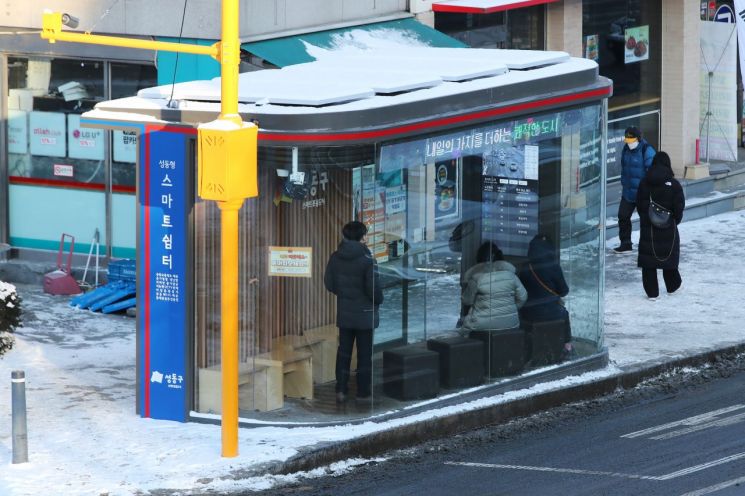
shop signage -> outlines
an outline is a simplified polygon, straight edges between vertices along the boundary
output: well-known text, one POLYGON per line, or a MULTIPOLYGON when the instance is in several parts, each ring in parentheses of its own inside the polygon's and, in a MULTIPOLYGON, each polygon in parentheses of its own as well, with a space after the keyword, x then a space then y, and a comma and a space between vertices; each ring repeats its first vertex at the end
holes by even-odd
POLYGON ((733 11, 731 7, 725 4, 723 4, 716 10, 713 21, 717 22, 730 23, 735 23, 735 16, 733 11))
POLYGON ((143 416, 152 418, 185 421, 187 409, 186 359, 187 271, 187 196, 186 163, 187 135, 177 132, 146 130, 141 148, 144 158, 138 193, 138 200, 141 219, 138 252, 142 258, 140 274, 139 305, 144 311, 137 313, 141 321, 140 345, 144 348, 141 377, 143 416))
POLYGON ((584 48, 585 58, 595 61, 599 61, 599 36, 600 35, 596 34, 585 36, 584 48))
POLYGON ((639 62, 649 59, 649 25, 627 28, 625 31, 625 63, 627 64, 639 62))
POLYGON ((76 114, 67 114, 68 157, 72 158, 94 160, 104 160, 104 155, 105 151, 104 144, 104 133, 103 129, 85 128, 80 127, 80 116, 76 114))
POLYGON ((136 131, 123 131, 115 130, 113 133, 113 159, 116 162, 131 163, 136 163, 137 146, 138 140, 136 131))
POLYGON ((269 271, 267 275, 277 277, 295 277, 308 278, 312 277, 312 247, 289 247, 269 246, 269 271))
POLYGON ((8 152, 14 154, 24 154, 28 153, 28 116, 27 112, 19 110, 8 110, 8 152))
POLYGON ((29 113, 29 127, 30 131, 29 135, 30 149, 32 155, 40 156, 61 157, 66 157, 66 138, 65 134, 66 126, 66 119, 64 113, 33 111, 29 113))
POLYGON ((74 169, 72 165, 54 164, 53 167, 53 176, 70 177, 74 177, 74 169))

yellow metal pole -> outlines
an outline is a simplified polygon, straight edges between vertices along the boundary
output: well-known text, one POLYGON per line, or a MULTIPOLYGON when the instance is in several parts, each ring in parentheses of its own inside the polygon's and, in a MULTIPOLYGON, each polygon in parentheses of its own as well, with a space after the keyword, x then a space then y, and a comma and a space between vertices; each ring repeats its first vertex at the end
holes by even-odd
POLYGON ((239 5, 238 0, 222 0, 222 36, 220 53, 221 73, 221 114, 219 118, 223 120, 230 120, 240 125, 242 121, 238 111, 238 81, 240 57, 239 22, 239 5))
POLYGON ((221 309, 222 313, 221 332, 222 390, 222 419, 221 423, 222 445, 222 457, 234 457, 238 455, 238 314, 238 215, 243 199, 218 203, 221 213, 221 309))
MULTIPOLYGON (((238 455, 238 254, 238 212, 243 202, 242 198, 218 203, 221 213, 221 238, 222 248, 221 271, 221 303, 222 411, 221 431, 222 437, 222 457, 234 457, 238 455)), ((222 0, 222 36, 220 53, 221 73, 221 112, 219 120, 227 120, 240 125, 242 121, 238 111, 238 79, 240 56, 239 27, 239 0, 222 0)), ((229 157, 230 160, 236 160, 240 157, 229 157)))
POLYGON ((177 52, 201 55, 207 55, 218 58, 218 49, 217 44, 211 45, 180 44, 172 42, 166 42, 147 40, 110 36, 94 35, 81 33, 72 33, 63 31, 53 36, 46 36, 43 31, 40 37, 49 39, 50 42, 61 41, 131 48, 138 49, 144 49, 156 51, 164 51, 177 52))

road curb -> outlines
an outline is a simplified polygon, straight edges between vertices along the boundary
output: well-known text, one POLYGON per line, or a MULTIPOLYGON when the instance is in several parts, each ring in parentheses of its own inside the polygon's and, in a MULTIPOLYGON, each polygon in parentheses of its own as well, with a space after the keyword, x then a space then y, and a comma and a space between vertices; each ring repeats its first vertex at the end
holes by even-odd
POLYGON ((682 367, 693 367, 716 362, 727 356, 733 356, 745 352, 745 342, 714 350, 711 350, 661 363, 630 368, 610 377, 587 383, 538 394, 508 402, 403 425, 340 442, 328 443, 303 450, 297 455, 283 462, 266 467, 271 474, 286 474, 313 469, 346 459, 360 457, 366 458, 378 456, 388 451, 408 447, 438 438, 442 438, 546 410, 566 404, 595 398, 609 394, 619 389, 633 388, 645 380, 682 367))

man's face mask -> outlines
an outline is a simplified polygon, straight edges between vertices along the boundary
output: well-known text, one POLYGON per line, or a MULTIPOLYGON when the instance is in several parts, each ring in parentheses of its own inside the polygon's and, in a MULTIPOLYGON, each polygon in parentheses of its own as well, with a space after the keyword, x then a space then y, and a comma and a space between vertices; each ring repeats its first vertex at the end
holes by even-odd
POLYGON ((637 140, 627 143, 627 147, 628 146, 630 150, 632 150, 636 149, 639 144, 640 143, 637 140))

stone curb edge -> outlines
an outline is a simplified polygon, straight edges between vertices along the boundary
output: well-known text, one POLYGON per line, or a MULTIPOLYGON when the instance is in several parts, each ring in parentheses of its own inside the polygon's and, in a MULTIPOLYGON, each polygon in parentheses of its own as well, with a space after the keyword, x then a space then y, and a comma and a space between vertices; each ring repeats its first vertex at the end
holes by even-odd
POLYGON ((345 441, 329 443, 308 449, 283 462, 273 463, 261 470, 265 474, 286 474, 310 470, 346 459, 375 457, 392 450, 408 447, 434 439, 442 438, 546 410, 566 404, 595 398, 609 394, 619 389, 631 389, 646 380, 677 368, 702 365, 716 362, 726 355, 735 355, 745 352, 745 342, 726 347, 676 359, 668 362, 627 370, 613 376, 587 383, 547 392, 509 402, 396 427, 345 441))

